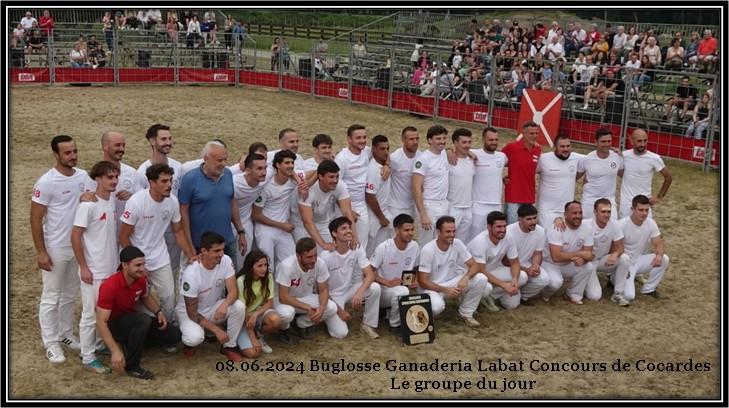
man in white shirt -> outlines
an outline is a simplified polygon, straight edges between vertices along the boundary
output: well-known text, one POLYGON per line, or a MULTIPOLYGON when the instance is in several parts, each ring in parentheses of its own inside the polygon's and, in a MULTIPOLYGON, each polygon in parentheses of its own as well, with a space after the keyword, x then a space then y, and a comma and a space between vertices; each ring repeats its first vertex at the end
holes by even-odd
POLYGON ((474 175, 475 173, 474 161, 470 156, 470 151, 472 134, 470 130, 462 128, 454 130, 452 137, 456 165, 449 164, 449 178, 447 199, 449 203, 450 210, 450 214, 456 221, 456 237, 465 243, 470 237, 472 218, 472 196, 474 175))
POLYGON ((468 244, 467 249, 472 255, 479 267, 479 271, 487 277, 489 284, 484 293, 483 302, 489 310, 498 311, 495 300, 499 300, 502 306, 507 309, 514 309, 520 305, 520 289, 527 281, 527 274, 520 270, 517 248, 513 240, 505 239, 507 226, 505 213, 498 211, 494 211, 487 216, 487 230, 480 233, 468 244))
POLYGON ((327 225, 337 216, 337 210, 350 220, 355 220, 351 207, 351 202, 348 190, 344 182, 339 179, 340 168, 333 160, 324 160, 318 165, 317 174, 318 180, 311 188, 306 199, 299 199, 299 208, 304 225, 309 235, 316 243, 320 251, 329 251, 334 249, 334 244, 327 225))
POLYGON ((468 327, 476 327, 481 325, 473 316, 483 295, 489 286, 486 276, 480 273, 478 265, 464 243, 455 237, 455 221, 453 217, 447 216, 441 216, 435 223, 437 237, 422 247, 418 271, 418 292, 428 294, 431 299, 432 311, 435 317, 445 310, 445 298, 458 299, 459 306, 458 315, 468 327))
MULTIPOLYGON (((665 165, 661 157, 655 153, 647 150, 648 136, 644 129, 636 128, 631 135, 633 149, 623 151, 624 169, 622 175, 620 211, 620 218, 630 217, 631 213, 632 198, 640 194, 649 197, 651 207, 662 202, 672 182, 672 173, 665 165), (654 197, 651 193, 653 177, 655 173, 660 173, 663 177, 663 183, 658 194, 654 197)), ((650 218, 653 211, 649 211, 650 218)))
POLYGON ((238 293, 233 262, 229 256, 224 253, 225 239, 222 235, 208 231, 201 238, 200 261, 190 263, 180 275, 180 294, 176 308, 176 312, 186 356, 193 356, 195 348, 205 341, 205 330, 212 332, 221 344, 221 353, 234 362, 239 362, 244 360, 237 347, 238 335, 245 321, 245 305, 238 297, 238 293), (223 322, 227 323, 227 328, 223 329, 223 322))
MULTIPOLYGON (((253 203, 259 196, 266 184, 266 174, 267 168, 264 156, 255 153, 247 156, 244 161, 245 173, 237 174, 233 176, 234 197, 238 208, 238 212, 241 224, 245 232, 245 237, 247 243, 245 253, 238 252, 236 265, 243 265, 243 259, 251 250, 254 245, 254 228, 253 221, 251 216, 253 203)), ((233 224, 231 228, 236 228, 233 224)))
POLYGON ((632 202, 632 213, 630 217, 626 217, 620 220, 619 224, 624 236, 624 251, 630 258, 629 274, 625 286, 624 296, 629 302, 635 298, 635 286, 634 281, 637 275, 650 274, 649 278, 640 291, 642 295, 650 295, 658 299, 666 298, 655 289, 661 281, 669 265, 670 259, 664 252, 665 246, 658 227, 655 221, 648 217, 650 206, 650 200, 644 195, 637 195, 632 202), (653 253, 647 252, 649 242, 653 245, 653 253))
POLYGON ((187 259, 194 260, 197 254, 182 227, 179 203, 177 197, 171 194, 174 169, 164 163, 156 163, 146 169, 148 188, 138 191, 127 200, 124 211, 119 217, 120 221, 119 242, 122 247, 133 245, 146 253, 145 264, 148 279, 157 292, 157 296, 167 320, 172 321, 174 316, 175 298, 175 279, 171 265, 171 257, 165 244, 165 230, 170 229, 176 242, 176 246, 183 249, 187 259))
POLYGON ((475 172, 473 183, 472 202, 473 200, 472 221, 468 242, 480 233, 486 230, 486 218, 490 212, 503 210, 503 180, 504 168, 509 163, 505 154, 497 150, 499 141, 498 131, 494 128, 488 126, 482 132, 483 144, 483 149, 471 149, 471 153, 475 156, 475 172))
POLYGON ((593 233, 590 224, 582 222, 582 205, 575 200, 565 205, 564 219, 566 227, 562 232, 553 227, 547 229, 547 242, 549 249, 546 253, 545 260, 542 264, 542 270, 548 274, 551 283, 542 290, 542 297, 545 302, 549 302, 550 297, 561 287, 565 278, 571 278, 572 282, 565 292, 565 299, 571 303, 577 305, 583 304, 582 298, 590 275, 594 271, 592 262, 594 255, 592 251, 593 243, 593 233))
POLYGON ((82 307, 82 312, 79 325, 82 364, 84 368, 99 374, 108 374, 112 370, 97 359, 95 353, 97 344, 96 323, 96 304, 99 288, 105 279, 114 273, 118 265, 116 261, 118 251, 115 212, 116 204, 113 194, 118 183, 119 171, 115 164, 108 161, 100 161, 93 166, 89 175, 98 184, 95 193, 96 201, 81 202, 75 212, 74 224, 71 234, 71 245, 79 267, 82 307))
MULTIPOLYGON (((270 180, 275 174, 273 163, 275 154, 283 150, 289 150, 295 154, 294 169, 292 176, 298 187, 301 194, 305 194, 308 190, 308 186, 305 182, 305 177, 304 172, 301 166, 304 162, 303 156, 298 154, 298 150, 300 142, 299 136, 297 131, 291 128, 285 128, 279 132, 278 137, 280 148, 267 153, 267 174, 266 181, 270 180)), ((287 218, 294 227, 292 234, 294 240, 307 235, 298 210, 296 193, 289 197, 291 201, 289 207, 290 214, 287 218)))
POLYGON ((429 128, 426 136, 429 146, 428 150, 422 152, 414 162, 412 185, 413 196, 420 219, 418 234, 421 247, 427 243, 433 240, 434 232, 433 225, 434 221, 449 213, 449 204, 447 198, 449 177, 447 157, 445 150, 447 139, 447 131, 442 125, 434 125, 429 128))
POLYGON ((392 213, 396 216, 399 214, 407 214, 414 218, 417 217, 414 204, 412 188, 412 177, 414 162, 419 154, 418 147, 420 136, 417 129, 411 126, 406 126, 401 133, 401 140, 402 146, 390 155, 391 177, 391 199, 392 213))
POLYGON ((614 35, 613 40, 612 49, 617 50, 619 54, 622 53, 624 47, 627 40, 627 35, 625 32, 625 27, 621 25, 622 26, 618 26, 618 32, 614 35))
POLYGON ((101 141, 103 156, 103 160, 111 162, 121 169, 118 178, 118 182, 115 194, 116 207, 117 233, 120 231, 121 224, 118 218, 123 212, 126 201, 135 193, 140 190, 144 189, 147 182, 146 178, 141 175, 132 167, 122 162, 125 151, 125 138, 123 134, 113 131, 107 131, 102 134, 101 141))
POLYGON ((621 306, 629 306, 629 301, 623 296, 630 260, 629 256, 624 253, 623 233, 618 223, 610 219, 611 205, 610 201, 604 198, 596 201, 594 207, 594 217, 592 221, 595 261, 593 262, 595 270, 591 275, 587 285, 585 294, 589 299, 597 300, 601 299, 602 291, 597 274, 598 270, 608 273, 610 281, 614 287, 614 293, 610 300, 621 306))
POLYGON ((33 28, 33 23, 37 23, 37 21, 35 17, 34 18, 31 11, 27 11, 24 16, 20 21, 21 26, 27 31, 28 33, 31 28, 33 28))
POLYGON ((561 134, 554 139, 554 154, 542 154, 539 158, 536 171, 539 175, 537 198, 537 205, 540 225, 546 229, 551 228, 555 218, 561 217, 566 203, 574 200, 577 173, 579 161, 584 155, 571 152, 571 142, 568 136, 561 134))
MULTIPOLYGON (((142 163, 138 168, 137 171, 145 181, 143 188, 149 187, 146 181, 146 169, 153 164, 161 163, 166 164, 172 168, 174 172, 172 176, 171 194, 177 197, 178 195, 182 177, 182 167, 181 163, 169 157, 173 144, 173 137, 168 126, 160 124, 153 124, 147 131, 145 136, 151 148, 151 158, 142 163)), ((177 244, 173 231, 169 227, 165 234, 165 240, 170 258, 170 266, 175 277, 179 276, 181 248, 177 244)))
POLYGON ((312 185, 317 181, 317 169, 320 163, 321 163, 325 160, 333 160, 332 148, 333 146, 333 141, 330 136, 323 134, 317 134, 312 141, 312 145, 314 152, 313 157, 305 160, 301 165, 302 170, 305 172, 307 184, 312 185))
POLYGON ((275 174, 266 184, 254 203, 251 215, 255 225, 255 236, 259 249, 268 255, 270 262, 274 265, 294 254, 295 246, 292 234, 294 227, 290 220, 290 212, 291 196, 296 195, 297 185, 293 179, 295 155, 291 150, 281 150, 274 155, 273 165, 275 174))
POLYGON ((313 239, 307 237, 299 240, 296 244, 296 255, 289 257, 279 264, 278 273, 276 277, 278 300, 274 299, 275 309, 281 316, 283 322, 282 326, 288 330, 289 326, 293 321, 295 334, 305 340, 311 340, 310 327, 325 321, 329 334, 333 337, 339 339, 346 337, 348 330, 346 323, 337 315, 337 305, 329 296, 328 281, 330 277, 326 263, 317 257, 317 246, 313 239))
POLYGON ((556 61, 564 58, 564 50, 563 46, 559 42, 559 37, 555 35, 552 39, 550 44, 547 45, 546 57, 551 61, 556 61))
MULTIPOLYGON (((340 168, 340 178, 346 185, 349 192, 352 205, 352 209, 355 216, 355 227, 354 242, 366 248, 369 234, 369 220, 365 195, 365 191, 367 179, 367 169, 371 154, 367 146, 367 131, 363 125, 353 124, 347 130, 347 147, 341 150, 336 156, 335 160, 340 168)), ((387 163, 382 167, 388 167, 387 163)))
POLYGON ((349 244, 352 238, 352 222, 345 217, 337 217, 329 225, 330 233, 334 239, 335 249, 331 251, 325 251, 321 254, 321 258, 326 263, 329 274, 328 284, 330 297, 337 305, 337 314, 342 321, 347 322, 353 317, 346 309, 346 305, 350 304, 356 311, 364 306, 362 321, 360 327, 362 332, 372 340, 380 337, 376 330, 378 323, 381 290, 379 284, 375 282, 375 275, 362 248, 350 249, 349 244))
POLYGON ((391 178, 383 178, 382 173, 383 166, 386 164, 389 156, 389 141, 384 135, 377 135, 372 140, 372 148, 371 146, 372 158, 368 166, 367 173, 365 200, 368 207, 368 216, 369 222, 368 240, 365 253, 370 257, 376 246, 392 236, 392 221, 395 215, 391 211, 391 178))
MULTIPOLYGON (((610 129, 602 127, 596 130, 596 140, 597 148, 581 159, 578 164, 578 169, 577 180, 585 176, 582 194, 582 201, 584 208, 594 208, 594 202, 600 198, 608 198, 611 202, 613 206, 611 218, 617 222, 617 209, 615 196, 617 184, 617 176, 624 166, 622 157, 611 150, 612 142, 612 135, 610 129)), ((593 214, 589 214, 585 216, 590 219, 593 214)), ((548 231, 550 230, 545 226, 548 231)))
MULTIPOLYGON (((391 332, 399 333, 401 324, 398 297, 409 295, 409 289, 404 285, 402 278, 405 271, 416 273, 419 260, 420 247, 413 239, 415 228, 415 222, 413 217, 408 214, 403 213, 396 216, 393 221, 394 231, 394 237, 378 245, 370 259, 370 264, 375 270, 375 281, 381 286, 380 309, 389 308, 388 318, 391 332)), ((416 282, 414 280, 411 287, 415 286, 416 282)))
POLYGON ((76 296, 79 292, 78 265, 73 253, 70 240, 74 216, 82 192, 96 190, 95 183, 84 170, 76 168, 78 153, 75 143, 71 137, 66 135, 59 135, 52 138, 51 145, 56 162, 54 166, 40 177, 34 186, 31 202, 30 225, 38 266, 42 272, 42 293, 40 297, 39 312, 40 331, 48 360, 53 363, 61 363, 65 361, 65 355, 60 345, 64 344, 75 350, 80 350, 80 344, 73 336, 73 326, 76 296))
POLYGON ((533 297, 542 291, 550 282, 549 275, 541 270, 546 234, 544 228, 537 224, 538 214, 537 208, 530 204, 523 204, 517 209, 518 221, 507 226, 506 231, 506 239, 510 240, 516 246, 520 270, 527 275, 527 282, 520 288, 521 304, 527 306, 534 306, 533 297))

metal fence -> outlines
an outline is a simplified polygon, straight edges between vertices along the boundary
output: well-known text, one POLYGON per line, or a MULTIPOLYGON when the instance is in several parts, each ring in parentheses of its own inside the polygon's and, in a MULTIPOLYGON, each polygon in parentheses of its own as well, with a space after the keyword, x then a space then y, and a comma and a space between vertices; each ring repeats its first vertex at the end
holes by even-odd
POLYGON ((348 103, 379 106, 390 111, 408 112, 437 120, 447 119, 518 130, 523 111, 536 109, 523 95, 534 90, 549 90, 559 94, 562 105, 558 117, 546 124, 559 122, 558 132, 566 134, 576 141, 591 144, 597 127, 609 126, 617 136, 616 147, 628 147, 627 137, 635 127, 645 128, 652 135, 649 147, 658 154, 700 164, 705 169, 719 165, 718 121, 721 105, 720 76, 676 71, 643 70, 634 74, 621 69, 616 72, 624 82, 622 89, 610 95, 595 91, 589 95, 573 71, 577 68, 574 64, 546 62, 542 59, 489 57, 477 62, 467 58, 453 70, 449 52, 434 51, 414 66, 410 59, 413 48, 369 45, 363 49, 344 42, 332 42, 326 52, 313 46, 309 53, 259 51, 253 38, 232 38, 231 46, 180 33, 136 30, 103 32, 68 30, 47 38, 45 47, 35 53, 27 53, 22 49, 11 51, 11 83, 30 83, 58 84, 69 83, 104 83, 115 85, 145 82, 178 84, 195 83, 260 86, 319 97, 338 99, 348 103), (680 114, 689 119, 694 111, 680 107, 667 108, 670 99, 675 97, 679 81, 687 74, 699 100, 706 91, 713 94, 704 132, 696 132, 696 125, 680 120, 680 114), (85 58, 73 65, 71 51, 79 45, 79 34, 83 34, 87 49, 93 33, 100 49, 92 62, 88 51, 85 58), (697 136, 687 137, 690 127, 697 136))

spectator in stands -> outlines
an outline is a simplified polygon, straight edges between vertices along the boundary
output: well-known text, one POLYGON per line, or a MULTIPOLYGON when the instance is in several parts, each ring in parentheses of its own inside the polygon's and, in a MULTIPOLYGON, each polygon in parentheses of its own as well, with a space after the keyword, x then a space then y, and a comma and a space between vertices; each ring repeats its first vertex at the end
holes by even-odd
POLYGON ((639 37, 636 32, 636 27, 632 26, 628 28, 628 32, 625 43, 623 49, 623 57, 628 56, 635 51, 639 37))
POLYGON ((26 11, 25 16, 20 21, 21 26, 26 30, 30 30, 33 26, 33 22, 37 23, 37 20, 33 16, 31 11, 26 11))
POLYGON ((685 121, 688 110, 693 109, 697 101, 698 92, 696 88, 690 84, 690 78, 684 75, 681 79, 681 84, 677 87, 675 95, 666 102, 666 110, 664 115, 664 119, 668 119, 671 123, 673 120, 672 108, 675 106, 681 110, 679 117, 680 121, 685 121))
POLYGON ((137 23, 141 29, 145 30, 148 28, 148 24, 149 20, 148 17, 147 12, 143 10, 139 10, 137 13, 136 17, 137 23))
MULTIPOLYGON (((568 32, 565 41, 565 50, 566 56, 570 56, 573 51, 579 52, 584 46, 584 42, 585 42, 587 38, 587 34, 585 30, 581 28, 581 23, 577 22, 574 25, 574 29, 568 32)), ((583 52, 583 54, 587 54, 587 52, 583 52)))
POLYGON ((701 139, 705 130, 708 128, 709 124, 710 97, 708 93, 704 93, 701 98, 701 102, 697 103, 694 109, 692 119, 686 131, 685 137, 693 137, 696 139, 701 139))
POLYGON ((608 45, 607 38, 608 34, 607 32, 598 37, 598 38, 593 44, 591 48, 591 53, 595 54, 601 52, 607 54, 610 48, 609 43, 608 45))
POLYGON ((88 57, 89 63, 92 67, 94 69, 105 66, 105 53, 101 45, 97 40, 95 35, 91 34, 89 38, 87 45, 88 53, 88 57))
POLYGON ((42 35, 47 38, 52 35, 55 24, 55 20, 51 15, 49 10, 43 10, 43 14, 40 18, 39 22, 39 26, 42 30, 42 35))
POLYGON ((411 77, 410 85, 416 87, 414 86, 419 86, 421 85, 421 81, 424 77, 426 70, 419 66, 417 66, 411 77))
POLYGON ((620 57, 626 44, 628 36, 625 32, 625 27, 621 25, 617 29, 617 33, 613 36, 612 40, 612 45, 610 48, 611 51, 615 50, 620 57))
POLYGON ((640 64, 642 71, 636 82, 640 85, 647 83, 651 83, 655 80, 655 76, 654 65, 650 61, 648 55, 642 55, 640 60, 640 64))
POLYGON ((609 55, 607 61, 607 66, 613 68, 613 69, 618 68, 622 65, 621 57, 620 56, 620 51, 616 49, 612 49, 611 51, 610 49, 609 55))
POLYGON ((113 50, 113 25, 114 21, 112 15, 110 11, 106 11, 102 19, 103 29, 107 46, 110 50, 113 50))
POLYGON ((191 20, 189 21, 187 31, 186 40, 186 44, 187 48, 198 48, 201 35, 201 29, 199 20, 197 15, 193 15, 191 20))
POLYGON ((602 51, 598 51, 600 52, 593 53, 590 55, 594 56, 593 59, 596 65, 601 66, 606 66, 608 63, 608 59, 606 53, 602 51))
POLYGON ((584 104, 582 108, 584 110, 588 109, 591 96, 596 96, 598 100, 605 89, 604 78, 600 74, 600 68, 595 67, 592 71, 591 75, 584 94, 584 104))
POLYGON ((419 60, 418 65, 426 69, 431 65, 431 61, 429 57, 428 51, 424 50, 421 50, 421 55, 419 60))
POLYGON ((32 54, 38 53, 39 54, 44 54, 47 49, 39 30, 32 30, 30 34, 30 38, 28 38, 27 43, 26 51, 32 54))
POLYGON ((150 9, 147 13, 147 29, 153 29, 160 23, 162 23, 162 14, 160 10, 158 9, 150 9))
POLYGON ((115 12, 115 16, 114 18, 116 22, 116 28, 119 30, 126 30, 127 28, 127 18, 124 13, 120 10, 119 10, 115 12))
POLYGON ((361 37, 359 37, 355 45, 353 45, 353 56, 358 59, 365 58, 367 54, 366 48, 361 37))
POLYGON ((661 65, 661 53, 660 48, 657 44, 656 38, 650 35, 647 39, 646 44, 641 46, 641 56, 647 56, 649 60, 654 67, 661 65))
POLYGON ((225 45, 227 50, 230 50, 232 46, 232 36, 233 28, 236 24, 236 22, 229 13, 226 17, 224 24, 224 39, 225 45))
POLYGON ((564 50, 562 46, 559 42, 559 36, 555 35, 552 39, 552 42, 547 46, 546 57, 551 61, 564 60, 564 50))
POLYGON ((328 45, 324 40, 323 34, 317 43, 315 47, 315 51, 316 57, 321 58, 326 58, 326 54, 328 51, 328 45))
POLYGON ((625 93, 625 83, 621 79, 617 77, 617 69, 608 69, 604 84, 604 89, 602 93, 598 96, 598 102, 602 107, 606 107, 608 98, 622 98, 625 93))
POLYGON ((217 27, 215 14, 215 10, 211 10, 205 13, 205 21, 207 24, 210 40, 207 44, 214 45, 220 44, 217 40, 217 27))
POLYGON ((18 23, 13 31, 13 36, 16 40, 16 44, 21 47, 25 46, 26 39, 26 35, 25 30, 20 23, 18 23))
POLYGON ((696 64, 700 65, 700 72, 708 72, 709 68, 714 66, 716 60, 718 59, 717 54, 718 47, 717 39, 712 36, 711 30, 705 29, 703 38, 699 43, 697 50, 697 54, 692 61, 691 59, 692 64, 696 64))
POLYGON ((591 24, 589 28, 583 48, 580 50, 586 54, 590 53, 593 47, 593 45, 600 41, 601 35, 597 28, 597 24, 591 24))
POLYGON ((280 66, 280 37, 275 37, 273 41, 270 49, 271 53, 271 71, 278 71, 280 66))
POLYGON ((288 72, 290 63, 289 47, 287 37, 281 37, 280 52, 280 56, 283 67, 284 72, 288 72))
POLYGON ((685 52, 684 48, 680 44, 681 38, 673 38, 671 42, 671 46, 667 49, 665 65, 666 69, 671 70, 681 70, 683 67, 685 52))
POLYGON ((244 41, 247 34, 247 30, 245 26, 242 21, 237 21, 233 29, 233 41, 235 41, 239 49, 243 47, 244 41))
POLYGON ((421 50, 423 47, 423 39, 418 39, 416 45, 415 43, 415 48, 411 54, 410 58, 410 62, 411 62, 414 68, 415 68, 419 65, 421 50))
POLYGON ((529 58, 535 58, 536 54, 542 54, 543 56, 546 55, 547 49, 547 45, 543 43, 543 38, 542 36, 538 36, 533 44, 532 43, 529 49, 529 58))
POLYGON ((175 16, 170 13, 167 18, 166 29, 168 37, 172 44, 176 45, 178 41, 178 22, 175 16))
POLYGON ((692 64, 692 68, 695 67, 695 62, 698 50, 698 47, 700 42, 699 35, 697 31, 692 31, 690 38, 690 44, 686 47, 685 60, 684 62, 687 64, 690 62, 692 64))
POLYGON ((76 42, 74 46, 69 55, 71 67, 78 68, 82 68, 88 66, 87 55, 87 51, 85 47, 85 43, 80 42, 76 42))

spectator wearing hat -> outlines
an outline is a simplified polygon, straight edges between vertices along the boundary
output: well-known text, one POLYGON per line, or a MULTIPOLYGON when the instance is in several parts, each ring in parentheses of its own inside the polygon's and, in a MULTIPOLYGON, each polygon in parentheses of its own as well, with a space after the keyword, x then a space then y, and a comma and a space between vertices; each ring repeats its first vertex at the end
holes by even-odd
POLYGON ((155 298, 150 296, 146 275, 144 253, 135 246, 127 246, 120 253, 120 266, 118 271, 102 283, 99 289, 96 314, 96 321, 98 333, 111 352, 111 367, 118 371, 124 370, 129 376, 147 380, 155 378, 151 372, 141 367, 140 363, 144 345, 149 344, 161 345, 167 352, 174 352, 181 338, 181 334, 178 328, 168 323, 162 310, 155 298), (154 317, 137 311, 136 306, 138 300, 148 309, 154 311, 154 317))

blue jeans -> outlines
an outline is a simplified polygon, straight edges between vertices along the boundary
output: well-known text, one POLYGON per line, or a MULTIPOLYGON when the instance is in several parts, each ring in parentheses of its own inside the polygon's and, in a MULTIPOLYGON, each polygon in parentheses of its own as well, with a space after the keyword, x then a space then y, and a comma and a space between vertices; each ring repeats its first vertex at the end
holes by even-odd
POLYGON ((224 253, 230 257, 237 271, 243 265, 237 265, 238 256, 239 248, 238 241, 236 235, 236 239, 230 243, 226 243, 224 250, 224 253))

